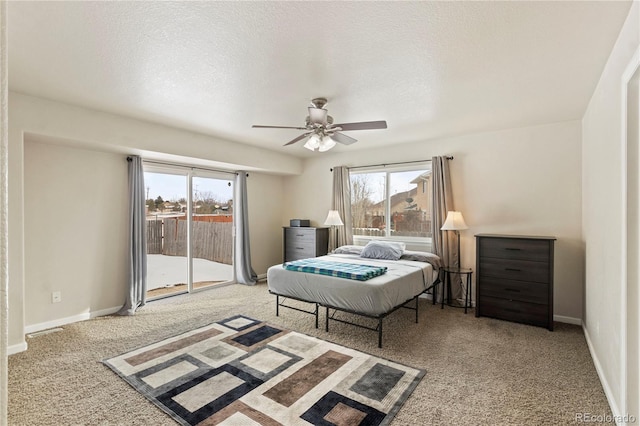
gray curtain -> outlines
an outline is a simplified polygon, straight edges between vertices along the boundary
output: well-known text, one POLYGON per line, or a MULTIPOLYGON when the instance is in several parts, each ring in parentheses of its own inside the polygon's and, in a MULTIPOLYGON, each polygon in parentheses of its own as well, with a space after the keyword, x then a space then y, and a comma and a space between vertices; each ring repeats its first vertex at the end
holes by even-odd
MULTIPOLYGON (((432 251, 440 257, 444 266, 455 267, 459 267, 459 256, 457 248, 457 238, 454 232, 440 230, 446 219, 448 211, 455 211, 454 206, 452 192, 448 159, 444 156, 437 156, 432 158, 432 187, 433 197, 431 226, 432 240, 432 251)), ((452 298, 458 298, 461 292, 459 282, 461 277, 452 274, 451 278, 452 282, 452 298)))
POLYGON ((146 303, 147 271, 146 230, 145 198, 144 175, 142 160, 139 156, 127 156, 128 167, 129 211, 129 288, 125 303, 118 313, 120 315, 133 315, 138 307, 142 306, 146 303))
POLYGON ((236 273, 236 281, 241 284, 252 285, 256 284, 257 280, 257 275, 251 265, 251 260, 249 236, 247 193, 247 185, 246 172, 238 171, 236 178, 235 186, 234 209, 234 221, 236 230, 235 235, 235 254, 234 265, 236 273))
POLYGON ((352 222, 351 209, 351 188, 348 167, 340 166, 333 169, 333 196, 332 209, 337 210, 345 226, 337 226, 337 233, 331 232, 329 239, 329 250, 332 250, 340 246, 353 244, 352 222))

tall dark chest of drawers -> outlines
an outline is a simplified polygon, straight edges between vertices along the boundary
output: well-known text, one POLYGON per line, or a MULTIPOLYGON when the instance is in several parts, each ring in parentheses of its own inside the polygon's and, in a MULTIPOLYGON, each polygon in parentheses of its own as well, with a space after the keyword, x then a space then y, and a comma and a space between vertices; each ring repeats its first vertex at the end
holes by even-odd
POLYGON ((476 294, 476 316, 485 316, 543 327, 553 330, 553 299, 554 237, 538 237, 503 235, 477 234, 476 239, 477 271, 476 294))
POLYGON ((283 237, 284 255, 284 262, 326 255, 328 251, 328 246, 329 228, 295 227, 284 227, 283 237))

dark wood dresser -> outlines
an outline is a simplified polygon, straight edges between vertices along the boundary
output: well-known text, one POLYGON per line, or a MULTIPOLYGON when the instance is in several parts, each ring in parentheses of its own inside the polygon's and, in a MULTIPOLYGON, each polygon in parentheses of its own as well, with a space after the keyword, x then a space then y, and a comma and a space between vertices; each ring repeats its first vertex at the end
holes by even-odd
POLYGON ((476 267, 477 271, 476 292, 476 316, 485 316, 543 327, 553 330, 553 287, 554 265, 554 245, 555 237, 543 237, 508 235, 476 234, 476 267))
POLYGON ((284 231, 283 235, 284 241, 284 262, 289 261, 326 255, 328 251, 329 228, 297 227, 284 227, 284 231))

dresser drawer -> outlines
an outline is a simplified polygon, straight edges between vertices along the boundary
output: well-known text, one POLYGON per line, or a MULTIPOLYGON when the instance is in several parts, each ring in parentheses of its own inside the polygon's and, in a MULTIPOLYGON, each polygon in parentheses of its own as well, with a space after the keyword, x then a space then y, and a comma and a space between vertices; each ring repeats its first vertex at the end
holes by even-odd
POLYGON ((550 280, 550 267, 549 263, 541 262, 534 262, 522 260, 506 259, 500 259, 490 258, 482 256, 479 260, 479 275, 481 279, 485 277, 493 277, 524 281, 530 281, 542 283, 548 283, 550 280))
POLYGON ((482 286, 479 291, 480 298, 486 297, 490 297, 507 299, 540 304, 544 305, 548 304, 549 294, 549 285, 545 283, 531 282, 511 280, 491 277, 484 277, 482 280, 482 286))
POLYGON ((546 305, 489 297, 481 297, 478 305, 479 315, 510 321, 518 322, 545 327, 549 327, 549 307, 546 305))
POLYGON ((294 240, 286 240, 285 245, 285 250, 300 250, 305 249, 315 251, 316 244, 315 241, 311 241, 307 239, 296 239, 294 240))
POLYGON ((482 257, 506 259, 513 259, 539 261, 549 261, 549 240, 505 238, 482 238, 479 242, 480 249, 482 257))
POLYGON ((302 243, 304 242, 309 244, 314 245, 316 241, 316 235, 315 228, 303 229, 305 228, 285 228, 285 241, 290 242, 302 243))

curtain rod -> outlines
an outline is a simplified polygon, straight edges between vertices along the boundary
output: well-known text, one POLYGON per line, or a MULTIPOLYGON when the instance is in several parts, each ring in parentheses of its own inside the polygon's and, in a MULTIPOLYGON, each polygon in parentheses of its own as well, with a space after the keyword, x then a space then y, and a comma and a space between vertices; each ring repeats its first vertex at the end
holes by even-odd
MULTIPOLYGON (((160 165, 176 167, 188 169, 193 170, 200 170, 216 172, 231 174, 237 175, 239 173, 237 172, 210 168, 194 166, 190 166, 182 164, 176 163, 164 162, 151 160, 147 160, 143 159, 143 163, 155 164, 160 165)), ((131 157, 127 157, 127 161, 131 161, 131 157)), ((248 177, 249 175, 247 172, 246 176, 248 177)))
MULTIPOLYGON (((430 159, 426 160, 418 160, 402 162, 385 163, 361 166, 351 167, 347 167, 348 171, 350 169, 355 169, 373 167, 380 167, 380 166, 384 167, 392 165, 400 165, 404 164, 421 163, 430 162, 433 160, 430 159)), ((452 156, 446 156, 444 157, 448 160, 452 160, 455 158, 452 156)), ((333 169, 333 168, 329 169, 332 173, 333 169)))

